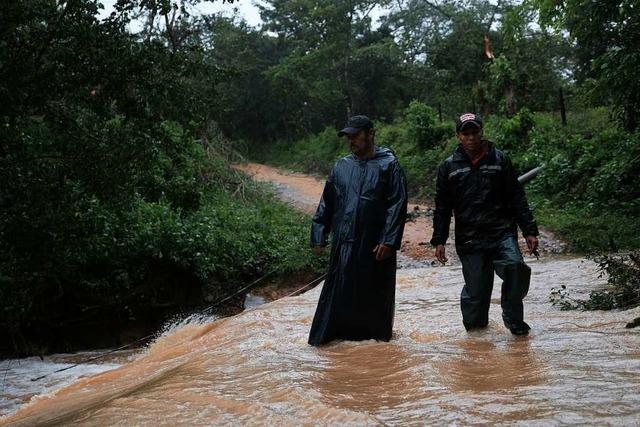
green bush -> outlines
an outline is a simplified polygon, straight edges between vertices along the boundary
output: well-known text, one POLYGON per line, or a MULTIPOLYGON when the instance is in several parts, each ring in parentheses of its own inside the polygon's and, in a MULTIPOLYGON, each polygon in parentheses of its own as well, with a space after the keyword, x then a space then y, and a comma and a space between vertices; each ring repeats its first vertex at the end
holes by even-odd
MULTIPOLYGON (((49 330, 51 320, 61 318, 93 323, 99 313, 114 322, 126 323, 127 319, 148 316, 148 307, 170 307, 171 311, 187 311, 224 295, 268 272, 275 276, 283 276, 300 271, 321 270, 323 261, 300 249, 308 246, 308 219, 277 200, 266 188, 260 187, 226 169, 226 179, 241 188, 244 199, 226 189, 202 189, 197 211, 190 205, 184 208, 175 206, 175 201, 162 196, 156 201, 149 201, 138 195, 123 209, 115 209, 94 196, 86 195, 76 186, 66 187, 66 198, 55 212, 38 212, 27 218, 40 220, 14 233, 5 233, 0 266, 0 295, 3 331, 12 339, 33 338, 36 330, 49 330), (89 307, 99 307, 92 314, 87 311, 89 307)), ((69 350, 39 337, 49 349, 69 350)), ((5 226, 16 222, 14 218, 5 216, 5 226)), ((15 351, 27 351, 23 346, 17 345, 15 351)))
POLYGON ((206 28, 185 14, 180 29, 190 28, 177 44, 169 43, 172 32, 151 32, 142 38, 126 31, 134 3, 119 1, 112 16, 98 20, 98 2, 82 0, 67 3, 11 1, 0 18, 3 41, 0 45, 0 92, 4 101, 0 106, 0 353, 28 351, 31 339, 49 350, 70 350, 66 337, 82 325, 90 330, 75 334, 88 347, 95 336, 116 336, 104 345, 117 344, 117 335, 134 318, 150 330, 167 315, 201 306, 207 298, 226 294, 270 270, 280 274, 316 268, 316 260, 300 252, 308 237, 307 222, 228 167, 233 156, 215 123, 227 116, 219 82, 230 76, 204 46, 206 28))
POLYGON ((404 113, 404 124, 406 131, 401 137, 406 138, 406 143, 415 144, 420 150, 430 150, 438 147, 441 143, 450 133, 450 127, 436 124, 437 119, 435 111, 430 107, 423 103, 416 101, 412 101, 404 113))
POLYGON ((485 131, 487 135, 494 135, 493 142, 504 151, 509 154, 524 152, 528 148, 529 142, 529 134, 535 125, 533 114, 526 108, 522 108, 516 115, 511 118, 495 119, 488 120, 485 131))
POLYGON ((550 302, 564 310, 580 309, 585 310, 610 310, 615 308, 628 309, 640 305, 640 251, 636 251, 623 255, 606 255, 602 254, 591 257, 598 265, 601 276, 607 275, 607 284, 604 288, 591 291, 588 299, 584 300, 571 298, 569 290, 564 285, 558 289, 551 289, 550 302))
POLYGON ((607 113, 601 110, 587 112, 569 118, 574 124, 564 129, 553 115, 535 114, 535 124, 529 133, 529 144, 525 150, 512 152, 514 163, 523 171, 544 163, 545 167, 540 175, 527 186, 528 195, 536 207, 536 213, 540 223, 558 232, 573 245, 574 249, 583 251, 639 247, 640 213, 638 198, 640 189, 637 183, 637 177, 640 170, 640 141, 638 133, 628 134, 600 116, 607 113), (575 125, 575 120, 584 120, 584 126, 575 125))
POLYGON ((288 141, 281 141, 256 147, 249 148, 248 155, 255 160, 269 163, 277 166, 290 168, 297 171, 314 174, 327 175, 332 165, 338 158, 347 154, 348 147, 345 138, 337 138, 337 131, 332 127, 326 127, 322 132, 308 136, 300 140, 292 142, 288 141))

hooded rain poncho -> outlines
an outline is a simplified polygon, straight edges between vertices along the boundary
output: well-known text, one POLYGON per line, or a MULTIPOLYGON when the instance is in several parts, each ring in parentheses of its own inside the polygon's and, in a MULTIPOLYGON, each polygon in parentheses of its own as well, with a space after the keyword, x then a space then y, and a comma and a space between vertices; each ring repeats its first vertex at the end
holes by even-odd
POLYGON ((326 183, 323 194, 312 223, 311 246, 324 246, 331 231, 332 237, 329 271, 318 304, 309 337, 309 345, 319 345, 337 338, 350 340, 377 339, 387 341, 391 338, 394 312, 396 256, 380 261, 375 260, 374 247, 380 243, 397 250, 400 248, 407 208, 407 194, 404 174, 393 152, 388 149, 375 147, 375 154, 371 159, 361 160, 352 154, 341 159, 334 165, 326 183))

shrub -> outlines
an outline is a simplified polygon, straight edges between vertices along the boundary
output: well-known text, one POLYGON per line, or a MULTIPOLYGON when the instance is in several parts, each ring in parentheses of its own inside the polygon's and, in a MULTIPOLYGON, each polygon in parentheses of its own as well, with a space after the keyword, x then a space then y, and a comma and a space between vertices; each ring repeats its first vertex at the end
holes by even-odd
POLYGON ((287 141, 280 141, 258 147, 253 147, 248 150, 248 155, 254 159, 282 167, 286 167, 298 171, 315 174, 327 175, 336 159, 346 154, 348 148, 344 138, 338 138, 336 130, 332 127, 326 127, 322 132, 308 136, 295 142, 287 141))
POLYGON ((5 209, 0 211, 0 322, 2 342, 17 352, 29 351, 21 339, 34 339, 50 350, 69 350, 73 348, 52 331, 61 322, 80 324, 113 322, 119 329, 131 319, 159 319, 172 312, 192 309, 204 302, 204 296, 221 296, 271 270, 278 274, 319 268, 317 260, 298 249, 307 245, 308 225, 305 219, 232 170, 211 137, 207 151, 177 122, 164 121, 146 129, 147 136, 129 121, 115 118, 103 123, 96 117, 86 113, 83 125, 96 128, 104 144, 98 144, 92 139, 76 139, 73 150, 65 151, 65 144, 55 129, 45 122, 30 119, 22 124, 21 147, 2 159, 0 177, 4 183, 0 197, 5 209))
POLYGON ((498 147, 509 154, 514 153, 520 153, 526 151, 529 144, 529 135, 535 124, 533 114, 526 108, 522 108, 516 115, 511 118, 494 118, 487 121, 486 132, 489 135, 494 135, 494 141, 498 147))
POLYGON ((640 305, 640 251, 635 251, 625 255, 608 255, 602 254, 593 256, 592 259, 599 265, 600 277, 606 275, 608 280, 605 288, 592 291, 587 300, 573 299, 569 296, 569 291, 564 285, 559 289, 553 289, 550 298, 551 302, 564 310, 576 309, 587 310, 608 310, 616 308, 627 309, 640 305))
POLYGON ((414 144, 421 150, 429 150, 438 147, 450 131, 448 127, 436 125, 436 114, 432 108, 423 103, 416 101, 412 101, 404 113, 404 125, 406 129, 405 135, 408 142, 414 144))

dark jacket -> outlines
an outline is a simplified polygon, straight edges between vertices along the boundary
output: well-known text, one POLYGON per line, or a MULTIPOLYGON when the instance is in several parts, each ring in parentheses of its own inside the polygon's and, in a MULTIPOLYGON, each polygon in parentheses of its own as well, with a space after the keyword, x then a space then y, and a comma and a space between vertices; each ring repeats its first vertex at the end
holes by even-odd
POLYGON ((395 257, 381 261, 375 261, 374 247, 381 243, 396 249, 400 248, 406 215, 407 203, 406 184, 404 174, 393 152, 388 149, 376 147, 374 157, 365 161, 349 154, 334 165, 326 183, 323 194, 312 223, 311 234, 311 246, 325 246, 330 231, 332 236, 330 263, 327 277, 318 304, 310 333, 309 344, 318 345, 338 338, 347 339, 390 339, 393 322, 396 266, 395 257))
POLYGON ((455 233, 456 249, 460 254, 496 247, 504 237, 517 235, 517 224, 525 235, 538 235, 538 228, 528 205, 525 193, 522 186, 517 179, 517 174, 510 160, 506 154, 495 148, 488 140, 489 152, 474 166, 461 145, 439 166, 436 189, 433 236, 431 240, 431 245, 445 244, 449 235, 449 229, 452 211, 455 215, 455 233))

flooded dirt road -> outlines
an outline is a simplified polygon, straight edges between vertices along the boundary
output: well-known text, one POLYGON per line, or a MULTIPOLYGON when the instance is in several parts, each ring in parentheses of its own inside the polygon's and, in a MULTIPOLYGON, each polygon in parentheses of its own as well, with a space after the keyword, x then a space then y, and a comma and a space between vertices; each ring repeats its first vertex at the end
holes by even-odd
POLYGON ((636 331, 623 328, 626 321, 640 314, 639 308, 625 312, 562 312, 548 304, 549 287, 566 284, 586 292, 599 282, 593 263, 576 259, 546 262, 532 262, 533 286, 526 300, 526 312, 533 329, 528 337, 513 337, 501 324, 498 297, 492 303, 489 329, 468 335, 461 326, 458 302, 461 280, 460 267, 448 267, 401 270, 398 278, 395 334, 392 342, 338 342, 322 348, 308 347, 306 341, 320 287, 300 296, 285 298, 215 322, 183 326, 155 342, 141 358, 109 372, 82 379, 50 396, 43 397, 1 422, 5 425, 89 425, 338 424, 355 425, 372 424, 510 424, 533 425, 583 424, 637 425, 640 421, 640 337, 636 331))
POLYGON ((462 425, 477 424, 500 425, 640 425, 640 335, 637 330, 624 328, 625 323, 640 315, 640 308, 626 311, 563 312, 549 303, 550 288, 565 285, 579 298, 603 283, 592 261, 544 255, 540 260, 526 259, 533 271, 531 290, 525 301, 525 315, 533 330, 528 337, 513 337, 501 323, 498 278, 494 289, 488 329, 467 334, 462 326, 458 300, 463 281, 460 266, 405 268, 398 271, 394 336, 391 342, 336 342, 318 349, 305 344, 321 286, 300 296, 284 298, 221 320, 203 319, 174 327, 135 360, 115 369, 80 380, 68 386, 38 398, 0 421, 0 425, 216 425, 220 424, 277 425, 462 425))

